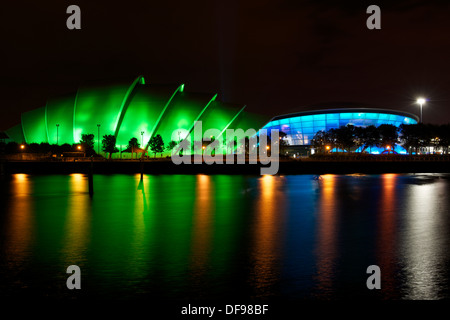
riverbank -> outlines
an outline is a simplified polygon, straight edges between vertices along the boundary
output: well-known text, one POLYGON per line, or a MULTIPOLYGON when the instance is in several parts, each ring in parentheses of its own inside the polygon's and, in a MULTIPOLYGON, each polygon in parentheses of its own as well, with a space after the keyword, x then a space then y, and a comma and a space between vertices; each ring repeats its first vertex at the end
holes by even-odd
MULTIPOLYGON (((38 174, 55 174, 88 173, 92 165, 94 174, 114 174, 118 173, 133 174, 142 172, 146 174, 226 174, 261 175, 261 164, 215 164, 209 165, 204 163, 200 164, 184 164, 176 165, 169 159, 157 159, 155 160, 147 160, 142 163, 137 160, 92 161, 75 161, 67 162, 45 161, 10 161, 1 163, 1 174, 5 175, 17 173, 38 174)), ((404 158, 397 158, 389 160, 351 159, 331 159, 327 161, 323 159, 280 160, 278 174, 346 174, 363 173, 367 174, 390 173, 450 173, 450 161, 436 157, 429 157, 421 160, 404 158)))

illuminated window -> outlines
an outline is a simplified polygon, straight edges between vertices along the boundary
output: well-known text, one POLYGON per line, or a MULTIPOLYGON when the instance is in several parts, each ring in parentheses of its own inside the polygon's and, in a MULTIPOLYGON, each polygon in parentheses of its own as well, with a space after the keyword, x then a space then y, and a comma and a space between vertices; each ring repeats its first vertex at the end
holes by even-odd
POLYGON ((324 114, 319 114, 317 115, 313 115, 313 120, 315 121, 320 120, 324 120, 326 119, 326 115, 324 114))
POLYGON ((328 114, 327 113, 326 118, 329 122, 329 120, 338 120, 339 118, 339 114, 337 113, 331 113, 333 114, 328 114))
POLYGON ((309 127, 313 127, 313 122, 311 121, 307 121, 309 122, 302 122, 302 127, 304 128, 309 127))
POLYGON ((352 113, 341 113, 340 116, 341 121, 343 119, 352 119, 353 115, 352 113))
POLYGON ((337 120, 327 120, 327 124, 326 122, 327 127, 334 127, 338 128, 339 126, 339 121, 337 120))
POLYGON ((326 125, 325 121, 314 121, 314 127, 325 127, 326 125))
POLYGON ((302 131, 304 134, 309 134, 314 133, 316 132, 314 128, 312 127, 305 127, 307 128, 303 128, 302 131))

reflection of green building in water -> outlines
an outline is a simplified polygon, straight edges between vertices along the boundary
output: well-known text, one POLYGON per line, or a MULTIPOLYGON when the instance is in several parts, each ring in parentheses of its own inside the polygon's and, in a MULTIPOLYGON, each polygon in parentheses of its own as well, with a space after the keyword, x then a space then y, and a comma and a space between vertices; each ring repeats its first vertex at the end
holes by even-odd
MULTIPOLYGON (((140 144, 146 145, 152 136, 160 133, 166 145, 173 139, 172 133, 178 129, 192 130, 195 121, 202 121, 203 132, 212 127, 221 131, 240 128, 244 129, 253 128, 258 131, 268 119, 245 111, 245 105, 233 105, 219 101, 216 94, 205 94, 185 92, 183 84, 178 86, 147 84, 141 75, 133 81, 100 86, 88 86, 80 87, 76 93, 62 97, 48 100, 45 106, 22 114, 20 124, 6 131, 11 140, 21 143, 27 143, 74 144, 79 142, 82 134, 94 134, 96 147, 100 136, 115 135, 119 149, 124 150, 131 138, 136 137, 140 144)), ((180 136, 176 140, 184 138, 180 136)))

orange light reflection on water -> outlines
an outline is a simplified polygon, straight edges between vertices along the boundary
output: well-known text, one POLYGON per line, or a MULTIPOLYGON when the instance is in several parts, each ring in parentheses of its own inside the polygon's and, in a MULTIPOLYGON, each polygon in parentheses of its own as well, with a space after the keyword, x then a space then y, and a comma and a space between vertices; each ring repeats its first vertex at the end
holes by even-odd
MULTIPOLYGON (((15 263, 20 263, 26 260, 30 252, 30 246, 34 232, 34 225, 32 220, 32 213, 33 203, 31 194, 32 192, 32 188, 31 183, 27 174, 15 174, 12 176, 11 187, 11 194, 13 195, 9 203, 8 212, 9 219, 6 231, 7 235, 5 248, 8 256, 7 261, 15 261, 15 263)), ((18 265, 11 265, 11 267, 18 267, 18 265)))
MULTIPOLYGON (((64 253, 64 258, 67 262, 67 265, 77 264, 78 265, 86 259, 87 244, 89 240, 90 218, 90 198, 88 192, 88 184, 87 177, 82 174, 75 173, 70 175, 69 184, 69 193, 67 211, 67 219, 65 225, 65 244, 63 249, 64 253)), ((64 210, 66 209, 60 208, 58 210, 64 210)), ((66 213, 61 211, 61 215, 66 213)))
POLYGON ((196 277, 201 277, 207 266, 208 259, 211 248, 211 239, 212 217, 213 209, 212 205, 214 201, 214 194, 212 185, 211 176, 207 175, 198 175, 196 178, 196 191, 194 215, 194 220, 192 237, 192 250, 191 248, 192 256, 191 267, 193 270, 193 275, 196 277))
POLYGON ((381 269, 382 289, 383 297, 388 299, 391 298, 395 298, 393 289, 395 288, 394 264, 395 250, 394 246, 395 242, 395 206, 396 192, 395 188, 397 176, 396 174, 382 174, 382 181, 381 198, 378 204, 378 209, 377 216, 378 221, 377 248, 377 259, 381 269))
POLYGON ((337 179, 336 175, 323 175, 321 180, 319 182, 320 194, 318 202, 318 239, 316 255, 317 255, 317 285, 318 291, 325 296, 333 292, 333 280, 335 272, 335 262, 337 254, 337 246, 336 241, 337 239, 336 228, 337 216, 336 218, 337 199, 335 191, 336 179, 337 179))
POLYGON ((284 220, 285 204, 285 194, 281 189, 284 183, 284 178, 268 175, 266 175, 259 179, 260 197, 257 202, 254 231, 254 247, 252 257, 254 263, 254 267, 252 276, 257 298, 267 296, 271 286, 278 280, 278 267, 277 262, 280 258, 284 220))

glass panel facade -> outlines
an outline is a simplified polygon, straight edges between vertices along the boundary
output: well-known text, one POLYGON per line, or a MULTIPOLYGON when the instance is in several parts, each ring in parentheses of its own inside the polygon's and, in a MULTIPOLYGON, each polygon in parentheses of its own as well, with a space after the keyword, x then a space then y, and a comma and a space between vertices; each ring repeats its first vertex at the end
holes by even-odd
POLYGON ((340 115, 340 119, 351 119, 352 117, 352 113, 341 113, 340 115))
POLYGON ((338 120, 339 118, 339 114, 337 113, 330 113, 332 114, 327 114, 326 117, 327 120, 338 120))
POLYGON ((334 127, 338 128, 339 126, 339 121, 337 120, 327 120, 326 125, 328 127, 334 127))
POLYGON ((317 121, 318 120, 324 120, 326 119, 326 115, 324 114, 319 114, 317 115, 313 115, 313 120, 317 121))

